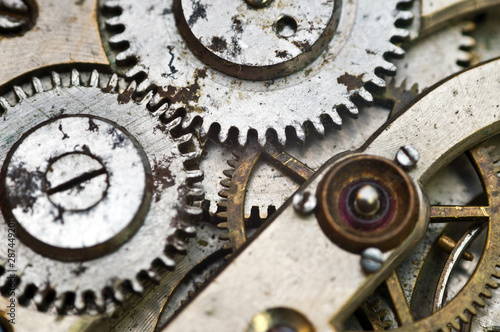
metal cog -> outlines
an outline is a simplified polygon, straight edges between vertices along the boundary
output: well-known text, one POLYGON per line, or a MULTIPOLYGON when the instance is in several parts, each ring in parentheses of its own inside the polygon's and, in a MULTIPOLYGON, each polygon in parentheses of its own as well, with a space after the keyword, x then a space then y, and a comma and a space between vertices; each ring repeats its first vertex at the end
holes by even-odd
MULTIPOLYGON (((484 307, 486 304, 485 300, 492 297, 491 290, 499 287, 499 283, 492 278, 500 279, 500 255, 500 247, 499 243, 500 231, 499 227, 500 221, 498 211, 500 207, 500 198, 497 194, 500 187, 499 167, 496 163, 500 160, 500 156, 493 156, 489 154, 493 149, 479 146, 471 150, 472 160, 482 180, 485 191, 490 205, 478 208, 482 211, 478 214, 473 213, 478 207, 434 206, 431 210, 431 220, 452 221, 458 222, 458 220, 481 221, 488 220, 488 234, 482 255, 472 276, 459 293, 445 305, 431 315, 418 321, 405 324, 397 330, 403 331, 420 329, 431 331, 451 331, 451 328, 460 330, 460 322, 469 323, 471 316, 477 315, 478 307, 484 307)), ((401 290, 396 288, 401 287, 395 284, 387 283, 396 309, 406 307, 405 298, 401 290), (394 296, 394 294, 401 294, 401 296, 394 296)), ((461 246, 460 241, 450 256, 461 257, 466 247, 461 246)))
POLYGON ((239 145, 246 144, 248 131, 253 130, 257 131, 259 144, 264 146, 268 130, 275 131, 281 145, 286 141, 285 128, 293 128, 299 140, 305 140, 304 124, 310 121, 319 135, 324 133, 324 121, 339 125, 343 124, 338 110, 347 110, 350 115, 355 117, 358 113, 358 107, 353 103, 354 99, 372 102, 373 96, 364 88, 367 83, 383 88, 386 82, 375 73, 380 71, 392 74, 396 71, 396 66, 384 59, 384 56, 402 56, 405 52, 390 40, 407 38, 409 31, 395 27, 395 22, 408 21, 413 17, 409 11, 399 9, 402 4, 409 4, 410 0, 364 0, 336 2, 336 6, 341 4, 341 13, 337 31, 326 49, 314 62, 287 76, 264 81, 254 81, 241 79, 224 74, 209 67, 192 53, 176 27, 174 3, 181 2, 169 0, 160 5, 155 1, 114 0, 105 2, 105 8, 119 8, 122 13, 105 21, 108 27, 123 30, 109 39, 110 45, 129 46, 116 56, 117 63, 126 64, 133 60, 136 64, 126 73, 127 77, 145 77, 137 89, 141 91, 157 86, 161 95, 168 98, 170 105, 167 117, 175 116, 181 108, 187 113, 182 122, 183 127, 189 126, 195 118, 202 118, 202 125, 197 129, 202 137, 219 126, 218 140, 225 142, 231 128, 237 128, 239 145))
POLYGON ((390 320, 384 320, 384 318, 387 314, 387 309, 378 309, 381 303, 381 299, 374 299, 376 300, 368 301, 361 305, 359 310, 360 310, 362 314, 366 317, 370 326, 371 330, 376 331, 383 331, 388 329, 392 326, 393 322, 390 320))
MULTIPOLYGON (((2 177, 3 200, 0 233, 7 237, 10 228, 15 227, 18 234, 15 244, 16 258, 15 266, 8 258, 7 245, 0 249, 1 273, 0 286, 9 283, 13 274, 18 280, 16 295, 26 300, 33 298, 39 309, 44 310, 53 303, 61 313, 74 306, 79 313, 94 308, 104 312, 108 300, 120 301, 124 299, 127 284, 136 292, 142 292, 141 277, 157 278, 157 263, 170 268, 175 264, 165 250, 182 251, 186 248, 178 232, 192 234, 195 230, 188 220, 201 214, 201 210, 192 206, 193 201, 201 199, 202 191, 195 186, 202 179, 202 172, 194 169, 193 162, 200 156, 200 149, 190 133, 174 137, 171 133, 181 124, 178 118, 165 125, 161 117, 166 107, 148 108, 150 102, 156 98, 151 92, 138 102, 131 98, 136 86, 134 82, 121 94, 115 93, 118 78, 114 74, 108 82, 100 84, 98 71, 93 71, 88 84, 82 84, 80 73, 73 69, 70 84, 64 86, 58 73, 52 73, 52 87, 43 89, 40 79, 32 78, 34 94, 30 95, 19 87, 13 87, 19 103, 13 105, 0 97, 3 124, 1 150, 3 166, 2 177), (49 172, 57 172, 62 166, 56 162, 76 156, 80 158, 94 158, 101 163, 107 186, 94 206, 79 206, 78 198, 62 200, 54 195, 79 195, 96 176, 91 171, 57 186, 49 180, 49 172), (51 127, 55 127, 38 146, 31 147, 37 152, 38 157, 19 162, 26 145, 51 127), (92 229, 89 225, 80 228, 73 222, 85 217, 86 213, 103 222, 92 229), (37 187, 38 176, 46 167, 50 167, 43 179, 45 186, 43 190, 37 187), (76 230, 69 238, 81 238, 81 244, 64 242, 66 232, 76 230), (40 159, 41 163, 35 173, 29 173, 31 159, 40 159), (120 155, 125 153, 129 157, 137 154, 136 162, 120 162, 120 155), (112 217, 131 208, 133 218, 112 217), (47 162, 42 151, 51 144, 55 144, 47 162), (128 205, 117 208, 115 196, 124 197, 128 205), (91 229, 109 235, 110 239, 93 237, 91 229), (27 171, 18 179, 11 170, 16 167, 27 171), (33 224, 44 224, 45 219, 49 221, 43 230, 37 232, 33 224), (66 145, 78 139, 81 133, 84 145, 66 145), (124 183, 116 189, 117 179, 125 179, 124 183), (50 215, 53 206, 57 207, 58 215, 50 215), (36 223, 29 222, 36 211, 36 223), (108 144, 111 152, 105 159, 108 144), (133 173, 124 173, 130 168, 134 169, 133 173), (77 126, 82 121, 88 125, 77 126), (47 237, 55 232, 58 236, 47 237), (24 209, 18 209, 24 203, 24 209)), ((79 166, 70 159, 68 163, 71 169, 79 166)))

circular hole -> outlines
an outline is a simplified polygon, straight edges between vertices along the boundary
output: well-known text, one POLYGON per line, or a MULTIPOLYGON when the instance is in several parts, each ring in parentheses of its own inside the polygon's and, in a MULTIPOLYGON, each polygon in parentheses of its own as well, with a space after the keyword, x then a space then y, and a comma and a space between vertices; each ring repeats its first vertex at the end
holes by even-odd
POLYGON ((305 316, 300 313, 299 312, 289 308, 278 307, 265 310, 255 315, 249 325, 247 332, 314 332, 312 325, 305 316))
POLYGON ((292 17, 287 15, 282 15, 276 22, 276 31, 277 35, 281 37, 286 38, 293 36, 297 32, 297 28, 298 28, 296 20, 292 17))

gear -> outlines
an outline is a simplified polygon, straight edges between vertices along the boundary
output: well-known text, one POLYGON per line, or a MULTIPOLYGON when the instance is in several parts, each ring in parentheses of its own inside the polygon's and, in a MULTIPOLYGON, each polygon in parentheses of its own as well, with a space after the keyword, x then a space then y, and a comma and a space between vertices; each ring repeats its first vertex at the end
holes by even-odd
MULTIPOLYGON (((342 125, 338 110, 347 110, 352 117, 358 115, 358 107, 352 102, 356 98, 371 102, 373 96, 364 88, 367 83, 383 88, 386 82, 374 72, 395 73, 396 67, 383 56, 403 56, 403 50, 390 41, 408 37, 408 30, 395 27, 395 22, 408 21, 412 18, 411 12, 398 9, 409 0, 383 0, 335 1, 332 19, 324 27, 322 21, 315 23, 316 29, 307 29, 310 25, 299 10, 296 18, 287 16, 285 22, 277 16, 273 19, 279 2, 272 2, 270 6, 260 9, 251 9, 241 0, 238 9, 218 3, 170 0, 160 7, 156 1, 119 0, 105 2, 107 8, 120 8, 121 14, 106 20, 109 28, 125 27, 123 31, 108 39, 111 45, 130 45, 116 56, 117 63, 125 63, 132 58, 136 64, 125 74, 129 77, 145 76, 138 87, 140 91, 156 86, 161 87, 159 93, 168 98, 170 105, 168 116, 175 116, 181 108, 186 112, 182 127, 188 127, 196 117, 204 119, 198 132, 204 137, 218 123, 220 141, 225 142, 231 128, 237 128, 239 145, 245 145, 248 131, 256 130, 260 144, 265 145, 267 131, 273 129, 282 145, 286 140, 285 128, 292 127, 300 141, 305 139, 304 124, 310 121, 318 133, 324 134, 324 121, 342 125), (265 32, 262 38, 275 40, 280 31, 266 28, 283 24, 286 29, 296 28, 297 36, 278 38, 279 45, 284 44, 285 51, 276 50, 270 65, 250 56, 255 47, 266 47, 266 42, 254 45, 244 44, 241 38, 230 38, 233 34, 246 33, 247 21, 243 16, 256 14, 251 27, 262 25, 265 32), (218 13, 223 21, 233 10, 235 14, 221 36, 205 36, 209 33, 202 27, 218 13), (283 65, 280 56, 293 62, 294 72, 283 78, 284 72, 276 69, 283 65), (331 42, 323 36, 312 46, 318 29, 328 37, 333 30, 335 35, 331 42), (271 77, 255 77, 266 80, 255 81, 252 73, 266 72, 270 66, 271 77), (244 78, 238 78, 239 72, 230 71, 234 66, 242 68, 244 78), (309 51, 317 55, 316 59, 300 58, 309 51), (340 15, 338 26, 330 26, 336 15, 340 15), (299 39, 304 33, 308 42, 299 39), (226 74, 211 68, 216 66, 226 74), (227 66, 217 63, 222 59, 227 66), (318 53, 316 47, 324 51, 318 53)), ((287 3, 285 7, 295 12, 295 2, 287 3)), ((325 5, 332 6, 334 1, 326 1, 325 5)), ((310 16, 318 14, 313 10, 309 10, 310 16)))
MULTIPOLYGON (((495 194, 500 187, 499 168, 494 164, 500 160, 500 156, 493 156, 489 154, 492 150, 479 146, 470 151, 473 161, 483 183, 484 189, 488 197, 489 205, 484 207, 442 206, 436 206, 431 209, 431 220, 439 222, 451 220, 456 223, 459 219, 480 222, 488 219, 488 236, 482 255, 474 272, 467 283, 459 293, 444 306, 438 305, 434 313, 428 317, 414 323, 410 326, 403 324, 403 329, 441 330, 445 331, 451 327, 460 330, 460 322, 469 323, 471 317, 477 314, 477 307, 485 307, 485 298, 491 298, 491 289, 498 288, 498 283, 491 278, 500 278, 500 274, 496 268, 500 266, 498 238, 500 234, 498 227, 499 217, 497 212, 500 206, 500 197, 495 194)), ((450 254, 450 259, 455 256, 461 257, 462 253, 459 249, 465 250, 466 246, 457 245, 455 250, 450 254)), ((398 292, 393 288, 389 287, 391 292, 398 292)))
POLYGON ((120 301, 124 298, 125 285, 129 284, 136 293, 143 291, 139 276, 144 273, 154 278, 157 274, 154 261, 171 268, 174 262, 165 251, 168 246, 181 251, 186 247, 177 232, 194 233, 194 228, 187 220, 201 213, 200 209, 191 206, 191 202, 201 198, 202 192, 193 185, 202 178, 202 172, 188 168, 201 152, 190 134, 173 137, 171 133, 180 123, 180 118, 167 124, 161 121, 164 108, 148 109, 148 104, 155 98, 152 92, 136 103, 131 97, 135 90, 135 83, 131 84, 123 94, 114 93, 118 77, 114 74, 106 85, 99 86, 99 75, 95 70, 90 76, 89 85, 81 84, 79 71, 72 70, 70 86, 63 86, 58 74, 52 73, 53 87, 45 90, 37 77, 32 82, 35 94, 30 95, 19 87, 13 88, 20 102, 12 106, 4 99, 0 99, 3 108, 2 143, 2 220, 0 232, 7 239, 9 232, 17 232, 17 239, 11 243, 16 253, 16 262, 10 261, 6 246, 0 250, 3 274, 0 278, 0 285, 6 285, 13 276, 20 279, 16 292, 20 299, 33 297, 39 309, 45 310, 53 301, 62 313, 72 304, 80 312, 95 306, 100 311, 105 310, 108 298, 120 301))

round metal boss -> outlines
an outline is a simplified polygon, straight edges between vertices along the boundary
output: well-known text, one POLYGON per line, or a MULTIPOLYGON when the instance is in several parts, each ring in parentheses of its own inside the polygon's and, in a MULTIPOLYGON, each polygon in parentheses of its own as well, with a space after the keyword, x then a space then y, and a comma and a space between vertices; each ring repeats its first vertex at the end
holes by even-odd
POLYGON ((355 155, 344 158, 336 163, 327 173, 321 181, 316 194, 319 202, 316 214, 321 227, 325 233, 331 240, 344 249, 358 254, 367 248, 372 247, 385 251, 392 249, 404 241, 414 228, 418 215, 418 198, 415 185, 406 173, 392 161, 377 156, 361 155, 355 155))
POLYGON ((44 122, 25 133, 9 152, 2 169, 2 178, 3 194, 6 205, 2 208, 6 218, 15 220, 19 226, 19 238, 26 237, 34 250, 43 250, 44 254, 61 260, 76 259, 90 259, 115 249, 128 239, 140 226, 149 207, 151 195, 150 191, 151 173, 148 160, 139 144, 125 129, 110 121, 99 117, 82 115, 60 117, 44 122))
POLYGON ((306 66, 316 59, 326 48, 333 37, 338 24, 341 8, 341 0, 313 1, 295 1, 291 0, 269 1, 229 1, 187 0, 174 0, 174 10, 179 31, 192 51, 205 63, 229 75, 252 80, 266 80, 288 75, 306 66))

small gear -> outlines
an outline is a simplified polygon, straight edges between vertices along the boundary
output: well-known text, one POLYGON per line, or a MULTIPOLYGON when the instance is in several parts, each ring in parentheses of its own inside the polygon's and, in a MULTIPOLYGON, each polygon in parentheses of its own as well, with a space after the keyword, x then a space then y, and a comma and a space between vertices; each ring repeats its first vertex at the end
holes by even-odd
POLYGON ((180 109, 184 109, 183 127, 187 127, 197 118, 202 118, 202 124, 198 129, 202 138, 211 130, 219 130, 218 139, 225 143, 231 128, 237 128, 239 145, 244 145, 249 131, 256 130, 260 144, 264 146, 269 129, 275 132, 281 145, 286 141, 285 128, 293 128, 299 140, 305 140, 304 123, 311 123, 319 134, 324 134, 324 121, 339 125, 343 123, 338 111, 347 110, 351 116, 357 116, 358 109, 353 100, 373 101, 373 97, 365 88, 366 83, 385 88, 385 81, 376 74, 381 72, 393 74, 397 68, 383 57, 402 56, 404 51, 390 41, 406 39, 410 32, 395 26, 395 22, 410 21, 412 13, 400 9, 402 4, 409 4, 408 0, 388 0, 326 1, 316 8, 301 8, 309 3, 289 1, 271 2, 268 7, 256 9, 243 1, 230 4, 224 2, 210 3, 203 1, 169 0, 160 5, 155 1, 114 0, 105 2, 106 9, 120 8, 120 14, 105 21, 109 28, 123 30, 109 39, 110 45, 129 46, 115 57, 118 64, 136 63, 125 73, 129 77, 144 77, 137 89, 141 91, 154 87, 161 87, 158 92, 169 100, 170 108, 167 116, 175 116, 180 109), (219 24, 207 26, 212 20, 218 20, 219 24), (282 15, 282 11, 294 14, 282 15), (260 55, 268 56, 261 60, 260 55))
POLYGON ((80 73, 73 69, 69 86, 62 85, 59 74, 52 73, 52 86, 45 90, 40 79, 32 78, 33 96, 18 86, 13 89, 19 100, 14 106, 2 98, 2 135, 1 152, 3 165, 1 178, 2 210, 0 232, 7 240, 9 232, 18 234, 11 244, 16 254, 16 262, 10 260, 6 245, 0 251, 1 270, 0 285, 5 285, 18 278, 16 294, 19 298, 33 299, 41 311, 53 303, 61 313, 74 306, 79 313, 93 307, 102 312, 108 300, 123 300, 127 284, 136 292, 142 292, 141 274, 153 278, 157 275, 156 262, 172 268, 174 261, 165 250, 169 247, 180 252, 186 248, 178 232, 192 234, 195 230, 188 220, 202 211, 192 206, 192 202, 202 198, 202 191, 195 186, 203 175, 191 165, 200 155, 199 147, 190 134, 172 136, 172 132, 180 123, 180 118, 166 124, 162 121, 163 107, 147 109, 150 102, 156 98, 151 92, 138 102, 131 98, 135 90, 134 82, 121 94, 115 93, 117 76, 113 75, 107 84, 99 84, 100 75, 93 70, 88 84, 82 84, 80 73))

